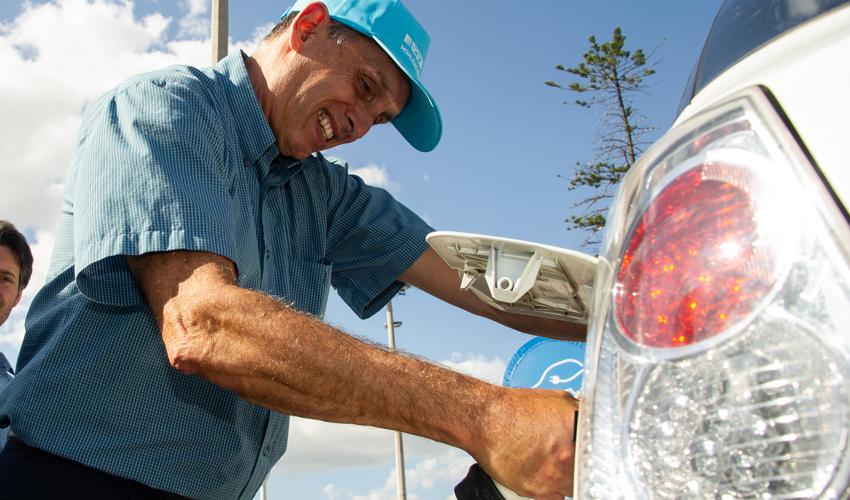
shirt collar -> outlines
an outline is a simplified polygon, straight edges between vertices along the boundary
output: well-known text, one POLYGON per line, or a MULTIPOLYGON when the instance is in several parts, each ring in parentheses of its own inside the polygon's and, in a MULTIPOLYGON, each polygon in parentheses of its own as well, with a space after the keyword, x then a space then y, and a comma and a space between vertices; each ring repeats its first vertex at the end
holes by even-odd
POLYGON ((300 172, 303 167, 302 161, 280 154, 271 162, 268 173, 263 179, 261 184, 265 187, 270 187, 279 186, 287 183, 291 177, 300 172))
POLYGON ((240 148, 246 165, 250 165, 264 156, 269 156, 269 161, 264 161, 259 167, 262 171, 260 176, 265 176, 268 172, 270 160, 275 158, 279 154, 274 135, 259 104, 255 93, 243 58, 247 57, 241 50, 224 58, 213 68, 226 78, 221 86, 229 103, 234 120, 240 148))

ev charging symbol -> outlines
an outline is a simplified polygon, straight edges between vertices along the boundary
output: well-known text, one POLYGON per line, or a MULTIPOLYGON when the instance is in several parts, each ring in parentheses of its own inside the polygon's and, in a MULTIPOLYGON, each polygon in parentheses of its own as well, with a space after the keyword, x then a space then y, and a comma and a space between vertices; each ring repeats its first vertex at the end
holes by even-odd
POLYGON ((583 380, 585 352, 585 343, 579 342, 561 341, 544 338, 535 338, 523 345, 516 353, 508 364, 503 380, 503 385, 511 387, 539 388, 563 390, 578 398, 583 380))

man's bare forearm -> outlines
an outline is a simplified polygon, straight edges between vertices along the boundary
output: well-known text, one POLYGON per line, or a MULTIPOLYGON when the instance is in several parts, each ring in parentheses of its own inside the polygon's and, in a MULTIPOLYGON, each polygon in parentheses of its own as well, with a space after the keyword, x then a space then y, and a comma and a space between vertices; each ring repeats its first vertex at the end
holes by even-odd
MULTIPOLYGON (((195 350, 203 356, 186 364, 190 372, 195 371, 217 384, 235 391, 248 400, 285 413, 329 421, 346 422, 396 429, 467 448, 475 437, 463 434, 461 430, 474 428, 470 421, 485 422, 488 404, 481 404, 483 400, 495 398, 499 391, 485 383, 407 356, 391 353, 360 341, 313 318, 295 311, 270 298, 234 287, 219 292, 217 299, 209 302, 200 314, 217 318, 213 345, 195 350)), ((206 331, 188 333, 194 337, 206 336, 206 331)))
MULTIPOLYGON (((217 264, 203 264, 185 275, 176 289, 161 282, 174 272, 164 271, 162 256, 143 257, 156 272, 149 273, 147 296, 161 329, 170 361, 177 370, 199 375, 225 388, 233 390, 245 399, 284 413, 329 421, 354 423, 401 430, 471 450, 482 436, 471 436, 470 431, 487 424, 487 413, 497 406, 503 389, 402 354, 392 353, 354 338, 308 315, 298 312, 269 296, 235 286, 235 273, 225 260, 217 264)), ((136 261, 132 266, 139 282, 145 287, 142 265, 136 261)))

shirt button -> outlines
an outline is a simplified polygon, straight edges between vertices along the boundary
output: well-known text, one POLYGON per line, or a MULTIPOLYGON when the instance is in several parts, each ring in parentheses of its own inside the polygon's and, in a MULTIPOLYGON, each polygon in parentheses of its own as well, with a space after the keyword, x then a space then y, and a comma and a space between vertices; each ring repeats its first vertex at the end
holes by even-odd
POLYGON ((268 457, 270 454, 270 448, 269 446, 265 446, 262 450, 262 453, 264 457, 268 457))
POLYGON ((267 260, 270 259, 270 252, 271 251, 267 250, 266 249, 265 256, 267 260))

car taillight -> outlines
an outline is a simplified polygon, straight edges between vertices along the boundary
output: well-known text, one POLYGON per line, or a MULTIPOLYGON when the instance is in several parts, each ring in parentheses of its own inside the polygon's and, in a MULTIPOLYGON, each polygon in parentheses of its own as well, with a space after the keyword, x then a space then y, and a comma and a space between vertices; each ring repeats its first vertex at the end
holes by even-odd
POLYGON ((643 157, 626 178, 611 212, 597 277, 586 364, 575 481, 578 498, 841 498, 850 486, 850 384, 850 253, 847 223, 763 90, 752 88, 674 128, 643 157))
POLYGON ((619 269, 616 308, 619 329, 632 341, 642 346, 664 348, 688 345, 726 330, 728 326, 747 316, 773 284, 772 261, 764 258, 750 186, 745 167, 722 162, 706 162, 690 169, 674 179, 650 202, 633 233, 619 269))

